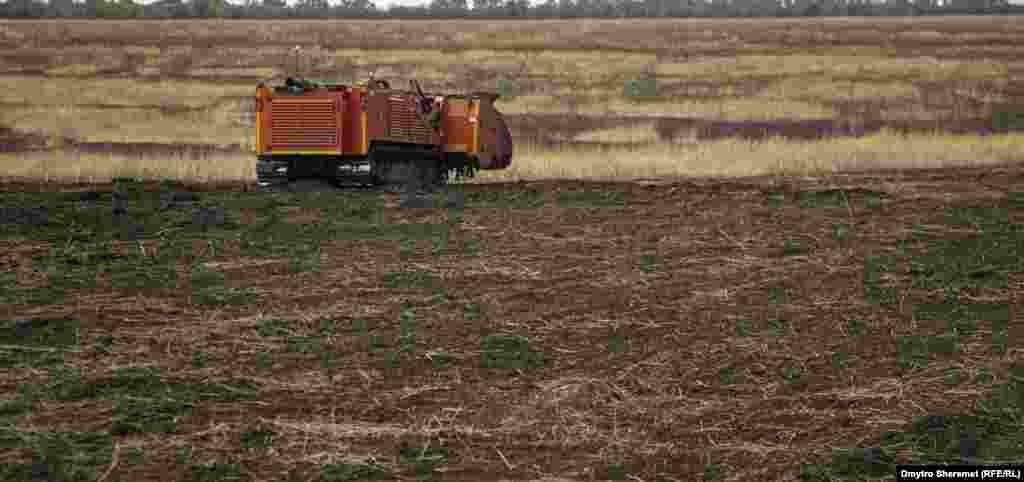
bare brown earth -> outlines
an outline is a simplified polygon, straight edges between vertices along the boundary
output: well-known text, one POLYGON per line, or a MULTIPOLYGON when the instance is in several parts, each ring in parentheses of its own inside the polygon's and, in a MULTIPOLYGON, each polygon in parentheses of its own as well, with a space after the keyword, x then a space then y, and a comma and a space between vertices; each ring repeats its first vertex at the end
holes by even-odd
MULTIPOLYGON (((993 354, 988 323, 960 339, 960 349, 910 369, 899 363, 898 339, 942 333, 943 322, 923 318, 914 308, 943 301, 942 289, 913 285, 911 265, 931 248, 911 231, 923 228, 939 239, 968 239, 975 230, 949 221, 951 211, 987 208, 1005 210, 1012 225, 1024 222, 1024 168, 1001 168, 848 174, 822 178, 688 179, 606 184, 566 181, 465 186, 467 209, 401 209, 396 195, 381 194, 383 223, 446 226, 447 250, 426 237, 407 245, 394 239, 337 235, 320 243, 319 270, 294 272, 280 254, 246 255, 233 236, 198 238, 177 261, 178 281, 162 287, 118 289, 103 277, 57 304, 11 304, 0 309, 0 320, 63 318, 79 320, 79 344, 64 354, 65 365, 80 369, 83 381, 102 384, 117 368, 149 367, 166 383, 247 384, 256 395, 236 401, 201 401, 179 414, 169 432, 114 435, 122 457, 107 455, 96 474, 111 468, 108 480, 198 480, 195 467, 217 462, 234 468, 243 480, 361 480, 355 467, 375 466, 385 480, 714 480, 796 480, 804 465, 828 465, 834 450, 882 446, 900 462, 921 460, 916 448, 885 446, 885 432, 907 432, 922 416, 966 414, 992 390, 972 374, 988 371, 1002 381, 1021 354, 1024 272, 1010 270, 1002 287, 964 288, 960 300, 1001 304, 1009 309, 1009 349, 993 354), (197 305, 187 274, 197 262, 224 275, 226 287, 252 290, 256 297, 245 305, 197 305), (524 337, 537 357, 519 367, 487 368, 482 363, 482 341, 499 334, 524 337), (895 297, 882 303, 868 297, 866 259, 891 255, 896 261, 880 281, 895 297), (270 337, 256 333, 269 320, 282 320, 284 331, 270 337), (322 472, 331 464, 348 464, 349 475, 330 479, 322 472), (841 205, 815 205, 807 193, 846 199, 841 205), (950 386, 942 378, 951 368, 963 371, 964 381, 950 386), (144 462, 128 463, 123 456, 130 447, 144 451, 144 462), (312 352, 294 348, 293 337, 320 343, 312 352), (506 206, 481 207, 487 197, 505 199, 506 206), (256 432, 273 434, 262 445, 250 443, 256 432), (174 458, 188 448, 192 466, 174 458), (113 337, 106 352, 97 348, 103 336, 113 337), (536 205, 512 202, 535 195, 536 205), (198 353, 208 358, 203 367, 193 363, 198 353), (839 225, 848 227, 848 236, 834 235, 839 225), (848 331, 859 320, 864 334, 848 331), (617 195, 618 205, 599 205, 617 195), (568 203, 585 195, 582 207, 568 203)), ((112 401, 99 397, 66 402, 45 400, 9 421, 19 432, 74 431, 105 433, 112 429, 112 401)), ((22 238, 0 240, 0 264, 26 286, 40 281, 31 259, 55 247, 22 238)), ((324 225, 327 215, 307 200, 276 208, 297 231, 324 225)), ((104 185, 56 185, 10 180, 0 185, 4 192, 109 191, 104 185)), ((5 370, 0 379, 3 394, 46 379, 45 371, 24 367, 5 370)), ((226 208, 238 234, 258 229, 267 208, 226 208)), ((206 199, 253 196, 245 186, 189 186, 206 199)), ((113 252, 161 249, 157 234, 136 242, 114 242, 113 252)), ((28 451, 0 448, 0 461, 25 461, 28 451)))

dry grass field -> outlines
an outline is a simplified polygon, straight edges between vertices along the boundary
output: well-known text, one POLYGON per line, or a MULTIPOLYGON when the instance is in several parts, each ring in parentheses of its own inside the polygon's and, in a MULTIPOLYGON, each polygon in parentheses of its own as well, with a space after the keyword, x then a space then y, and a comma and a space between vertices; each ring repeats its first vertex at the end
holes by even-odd
POLYGON ((1007 462, 1024 454, 1024 165, 1024 22, 1010 17, 931 17, 927 18, 569 21, 0 21, 0 386, 0 480, 149 481, 594 481, 892 481, 896 463, 1007 462), (516 136, 513 168, 452 186, 418 209, 396 194, 359 191, 253 192, 251 100, 258 79, 284 76, 291 68, 321 79, 418 78, 432 91, 509 89, 499 102, 516 136), (286 51, 298 43, 306 47, 297 69, 286 51))
POLYGON ((413 76, 435 91, 502 90, 501 109, 508 115, 519 150, 511 170, 485 176, 482 180, 541 179, 563 176, 609 178, 661 175, 756 175, 781 171, 831 172, 858 168, 997 164, 1022 160, 1024 119, 1007 117, 1024 109, 1024 23, 1013 17, 929 17, 910 22, 897 18, 514 21, 119 21, 116 29, 97 21, 0 21, 0 72, 6 87, 0 94, 0 174, 88 179, 140 175, 197 179, 248 179, 252 177, 252 97, 256 81, 297 72, 315 78, 357 83, 373 72, 402 84, 413 76), (232 149, 208 160, 194 153, 212 146, 232 149), (149 153, 126 144, 162 144, 149 153), (299 59, 289 53, 296 44, 305 47, 299 59), (642 88, 629 92, 630 82, 641 82, 642 88))

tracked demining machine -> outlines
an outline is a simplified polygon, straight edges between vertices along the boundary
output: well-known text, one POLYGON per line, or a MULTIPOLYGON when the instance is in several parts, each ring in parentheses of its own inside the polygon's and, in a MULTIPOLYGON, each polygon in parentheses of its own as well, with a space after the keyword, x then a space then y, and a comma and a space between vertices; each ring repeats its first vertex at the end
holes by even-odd
POLYGON ((511 164, 512 138, 501 114, 493 105, 499 94, 481 92, 464 95, 446 95, 424 94, 416 80, 410 81, 410 90, 393 89, 385 80, 376 80, 371 77, 367 84, 355 86, 314 82, 288 77, 282 85, 258 84, 256 95, 257 183, 264 188, 285 188, 298 179, 317 178, 339 184, 429 190, 456 176, 471 177, 480 169, 505 169, 511 164))

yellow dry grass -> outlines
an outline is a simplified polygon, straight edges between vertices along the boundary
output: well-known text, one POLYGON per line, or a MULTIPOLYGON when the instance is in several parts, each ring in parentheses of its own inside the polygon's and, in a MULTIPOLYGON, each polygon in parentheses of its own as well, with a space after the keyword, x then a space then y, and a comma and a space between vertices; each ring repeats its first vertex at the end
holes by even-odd
POLYGON ((811 102, 845 101, 896 100, 917 100, 917 90, 912 84, 905 82, 861 82, 830 80, 787 79, 775 83, 758 94, 761 97, 780 100, 793 99, 811 102))
POLYGON ((670 101, 634 101, 621 98, 601 99, 573 106, 569 97, 550 95, 525 95, 499 101, 498 106, 504 114, 578 114, 590 116, 675 117, 702 118, 712 120, 726 120, 730 121, 786 119, 795 120, 828 119, 836 116, 835 110, 823 104, 796 100, 777 100, 766 98, 679 99, 670 101))
MULTIPOLYGON (((675 34, 686 40, 726 38, 730 35, 759 39, 766 32, 782 32, 794 37, 806 32, 841 40, 859 37, 876 41, 905 38, 915 41, 931 40, 951 45, 992 39, 1019 38, 1024 29, 1013 17, 987 16, 944 16, 915 18, 912 23, 901 17, 885 18, 834 17, 810 19, 803 18, 657 19, 613 19, 501 21, 428 19, 415 21, 392 19, 340 19, 318 20, 297 19, 259 20, 196 19, 183 22, 174 20, 118 21, 117 38, 138 43, 144 40, 242 40, 250 42, 285 44, 308 38, 319 38, 323 40, 348 39, 349 43, 429 37, 456 45, 481 44, 489 47, 504 42, 539 44, 543 46, 566 45, 569 40, 584 38, 599 40, 663 40, 667 34, 675 34)), ((21 39, 34 35, 42 39, 68 38, 83 43, 110 38, 110 22, 87 20, 61 20, 47 19, 27 21, 9 20, 0 21, 0 38, 21 39)))
POLYGON ((73 63, 45 69, 47 74, 53 76, 87 76, 97 74, 100 70, 100 66, 95 64, 89 64, 73 63))
MULTIPOLYGON (((732 121, 786 119, 795 120, 828 119, 836 116, 834 109, 818 103, 795 100, 780 100, 764 99, 756 98, 731 98, 700 100, 682 100, 674 102, 662 102, 642 103, 632 102, 622 99, 614 99, 609 102, 607 109, 617 114, 643 116, 689 117, 732 121)), ((597 114, 598 110, 593 108, 586 111, 597 114)))
POLYGON ((8 108, 0 116, 0 123, 15 125, 22 130, 39 133, 55 138, 74 138, 81 142, 186 144, 206 144, 222 146, 240 145, 248 147, 254 145, 254 128, 242 124, 236 112, 228 106, 211 108, 171 115, 166 115, 155 109, 139 108, 125 108, 109 109, 69 105, 61 106, 37 106, 8 108))
POLYGON ((794 54, 790 55, 742 55, 731 57, 711 57, 694 61, 661 63, 657 65, 657 72, 660 76, 708 80, 738 80, 748 78, 800 77, 820 77, 837 80, 870 81, 887 81, 895 79, 912 79, 931 82, 956 80, 971 81, 1003 78, 1007 73, 1006 65, 992 61, 940 60, 926 57, 913 59, 897 58, 869 55, 816 55, 794 54))
POLYGON ((509 170, 484 172, 480 181, 504 181, 526 179, 589 178, 608 179, 692 176, 740 176, 770 174, 813 174, 877 168, 933 168, 955 166, 977 166, 1024 162, 1024 134, 1012 134, 984 137, 967 135, 927 134, 904 135, 887 129, 873 135, 857 138, 838 138, 815 141, 797 141, 775 138, 758 141, 727 139, 683 145, 665 143, 641 146, 619 146, 604 148, 568 147, 558 150, 542 149, 530 144, 518 146, 514 162, 509 170))
MULTIPOLYGON (((1024 134, 1009 134, 986 137, 939 134, 904 135, 886 129, 873 135, 857 138, 839 138, 809 142, 772 138, 760 141, 726 139, 685 145, 662 143, 650 145, 591 148, 566 145, 556 149, 547 149, 528 143, 517 145, 513 165, 505 171, 483 171, 473 182, 576 178, 581 179, 624 179, 693 176, 742 176, 772 174, 818 174, 877 168, 932 168, 958 166, 980 166, 1024 162, 1024 134)), ((168 156, 162 158, 101 154, 56 153, 0 154, 0 175, 74 181, 102 181, 121 176, 155 179, 172 178, 202 181, 255 179, 252 155, 211 155, 207 160, 168 156)))
POLYGON ((599 142, 617 144, 630 144, 651 143, 659 141, 659 137, 654 128, 654 124, 649 122, 642 122, 629 127, 603 129, 599 129, 574 136, 571 140, 586 142, 599 142))
POLYGON ((98 104, 124 106, 165 106, 200 107, 213 105, 228 97, 253 96, 256 88, 251 82, 210 82, 182 80, 142 81, 129 78, 52 78, 42 79, 31 76, 7 76, 4 83, 8 88, 0 89, 0 102, 58 107, 67 105, 98 104))
MULTIPOLYGON (((945 121, 986 118, 994 105, 1013 101, 1003 88, 1023 80, 1024 64, 1010 60, 1024 38, 1023 24, 1005 18, 947 17, 916 19, 912 24, 894 19, 814 19, 559 20, 523 22, 346 20, 342 21, 123 21, 113 30, 108 21, 0 21, 0 71, 8 73, 0 98, 0 124, 54 137, 73 136, 85 142, 252 145, 251 106, 239 99, 253 96, 253 78, 280 78, 295 68, 315 79, 360 82, 372 71, 402 88, 407 77, 419 77, 427 90, 491 90, 497 80, 513 80, 513 94, 499 99, 499 108, 507 114, 571 114, 636 117, 638 125, 585 133, 565 141, 596 141, 646 146, 595 151, 572 148, 550 151, 535 150, 522 138, 511 172, 537 177, 540 168, 566 173, 655 171, 669 174, 749 171, 873 163, 916 163, 933 154, 936 162, 1020 158, 1020 144, 999 144, 995 138, 931 135, 896 142, 890 133, 868 138, 797 142, 774 139, 761 143, 718 141, 687 147, 659 140, 644 118, 662 116, 734 121, 833 119, 859 121, 833 107, 836 102, 860 104, 874 117, 894 121, 945 121), (669 94, 640 101, 626 98, 623 82, 658 73, 658 87, 669 94), (298 43, 304 48, 298 65, 290 49, 298 43), (43 69, 49 76, 10 73, 43 69)), ((106 157, 72 158, 90 165, 84 170, 101 176, 128 168, 114 155, 109 170, 101 167, 106 157)), ((178 172, 165 165, 156 171, 178 172)))
POLYGON ((188 73, 192 76, 209 77, 241 77, 270 78, 283 74, 280 70, 272 67, 202 67, 200 68, 190 69, 188 73))
POLYGON ((135 156, 99 153, 81 153, 73 151, 0 154, 0 177, 31 178, 54 181, 104 182, 116 177, 133 177, 145 179, 176 179, 201 182, 244 180, 254 180, 254 157, 246 154, 230 155, 219 154, 205 159, 197 159, 185 156, 135 156))
MULTIPOLYGON (((501 72, 505 77, 520 78, 549 78, 556 82, 560 80, 584 80, 588 82, 608 82, 637 77, 656 60, 655 54, 611 51, 547 51, 476 49, 455 50, 417 49, 362 49, 350 48, 336 50, 325 55, 321 50, 312 51, 306 65, 313 64, 321 68, 350 66, 360 75, 367 73, 375 67, 384 66, 377 74, 406 74, 413 75, 422 80, 444 80, 460 82, 464 85, 472 80, 470 71, 501 72)), ((477 89, 494 87, 476 85, 477 89)), ((352 81, 363 79, 338 79, 352 81)))

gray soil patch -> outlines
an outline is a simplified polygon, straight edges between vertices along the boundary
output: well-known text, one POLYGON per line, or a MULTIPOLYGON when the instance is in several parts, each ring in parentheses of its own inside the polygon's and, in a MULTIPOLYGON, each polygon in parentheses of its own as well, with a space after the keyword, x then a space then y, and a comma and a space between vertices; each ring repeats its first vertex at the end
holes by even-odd
POLYGON ((419 209, 426 208, 432 208, 433 204, 432 200, 429 196, 419 193, 403 193, 400 202, 400 207, 403 208, 419 209))
POLYGON ((87 191, 76 196, 78 203, 79 207, 83 209, 90 209, 96 206, 97 203, 102 197, 100 193, 93 191, 87 191))
POLYGON ((200 207, 193 211, 192 216, 192 221, 194 225, 205 227, 225 225, 226 219, 225 209, 221 208, 216 208, 200 207))
POLYGON ((49 216, 46 210, 41 208, 4 207, 0 207, 0 224, 12 224, 31 225, 35 226, 44 225, 49 222, 49 216))
POLYGON ((163 210, 190 206, 198 200, 198 196, 193 193, 187 192, 165 192, 160 195, 160 209, 163 210))
POLYGON ((463 209, 465 206, 465 193, 460 190, 451 190, 447 192, 445 203, 445 207, 453 209, 463 209))
POLYGON ((127 198, 115 191, 112 195, 112 211, 115 221, 122 220, 127 214, 127 198))

